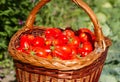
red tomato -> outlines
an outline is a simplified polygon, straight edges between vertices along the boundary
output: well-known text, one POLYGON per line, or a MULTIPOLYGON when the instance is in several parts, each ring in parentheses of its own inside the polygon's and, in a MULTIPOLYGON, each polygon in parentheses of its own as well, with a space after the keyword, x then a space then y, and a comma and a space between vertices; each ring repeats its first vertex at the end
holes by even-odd
POLYGON ((28 49, 30 46, 30 42, 27 35, 22 35, 20 38, 20 47, 24 49, 28 49))
POLYGON ((60 29, 56 28, 53 29, 55 33, 55 35, 52 35, 56 38, 59 37, 62 33, 62 31, 60 29))
POLYGON ((32 52, 29 47, 29 49, 24 49, 23 47, 19 47, 16 49, 20 52, 22 52, 28 54, 32 54, 32 52))
POLYGON ((31 34, 28 34, 27 36, 29 41, 32 42, 35 37, 31 34))
POLYGON ((69 38, 69 43, 68 44, 72 46, 79 47, 80 41, 78 37, 76 36, 72 36, 74 37, 69 38))
POLYGON ((85 50, 82 50, 81 55, 83 57, 87 56, 90 52, 85 50))
POLYGON ((53 38, 52 44, 56 46, 57 45, 63 45, 67 44, 68 40, 68 38, 64 35, 60 35, 58 38, 54 39, 53 38))
POLYGON ((46 51, 49 55, 51 52, 50 46, 46 46, 42 47, 45 51, 45 53, 46 51))
POLYGON ((57 57, 61 59, 66 60, 72 59, 72 51, 70 47, 68 46, 55 46, 55 48, 52 52, 54 57, 57 57))
POLYGON ((21 47, 19 47, 16 49, 20 52, 23 52, 25 50, 21 47))
POLYGON ((70 46, 72 51, 72 53, 71 58, 74 59, 75 59, 78 54, 78 50, 76 49, 79 49, 73 46, 70 46))
POLYGON ((92 41, 93 40, 94 41, 95 40, 95 36, 89 29, 85 28, 81 28, 78 32, 79 34, 79 38, 80 38, 82 42, 87 41, 92 41))
POLYGON ((85 33, 83 32, 88 33, 90 33, 88 34, 93 35, 93 33, 87 28, 81 28, 77 31, 80 33, 85 33))
POLYGON ((56 49, 52 51, 52 55, 53 57, 57 57, 61 59, 66 59, 66 57, 64 57, 64 53, 60 50, 58 49, 56 49))
POLYGON ((52 44, 53 46, 62 45, 62 42, 58 39, 53 39, 52 44))
POLYGON ((74 32, 71 30, 66 30, 62 33, 65 35, 69 38, 75 36, 74 32))
POLYGON ((66 45, 65 46, 61 46, 60 48, 64 53, 71 54, 72 51, 70 47, 66 45))
POLYGON ((79 38, 81 42, 91 41, 92 40, 92 36, 91 38, 90 34, 83 32, 79 34, 79 38))
POLYGON ((92 44, 89 42, 85 42, 83 43, 82 43, 80 47, 78 49, 78 53, 83 57, 84 57, 90 53, 93 49, 92 44))
POLYGON ((32 45, 35 47, 40 47, 45 45, 45 43, 44 38, 43 38, 39 36, 38 36, 34 38, 32 42, 32 45))
POLYGON ((45 45, 49 46, 52 45, 52 41, 54 40, 46 38, 45 39, 45 45))
POLYGON ((89 42, 85 42, 84 41, 83 46, 82 48, 87 51, 92 51, 93 49, 92 44, 89 42))
POLYGON ((35 55, 37 55, 37 56, 46 58, 47 56, 47 51, 46 53, 45 49, 41 48, 35 48, 34 51, 35 51, 35 55))
POLYGON ((48 38, 55 38, 62 34, 62 31, 60 29, 56 28, 48 28, 45 32, 45 37, 48 38))
POLYGON ((62 34, 63 35, 60 35, 57 39, 63 43, 61 44, 65 44, 68 43, 69 39, 66 37, 68 36, 66 36, 62 34))

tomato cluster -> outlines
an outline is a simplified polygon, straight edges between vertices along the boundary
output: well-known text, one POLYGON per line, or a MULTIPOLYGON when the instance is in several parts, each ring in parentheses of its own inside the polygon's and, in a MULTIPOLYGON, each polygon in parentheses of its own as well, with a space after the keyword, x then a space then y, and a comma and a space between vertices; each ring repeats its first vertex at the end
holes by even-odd
POLYGON ((50 58, 57 58, 65 60, 77 59, 79 57, 84 57, 90 53, 92 50, 93 52, 94 47, 93 44, 94 46, 95 37, 93 33, 88 29, 86 28, 82 28, 80 29, 76 32, 72 31, 74 30, 68 29, 63 30, 56 28, 49 28, 45 30, 42 36, 35 36, 31 34, 25 34, 20 36, 19 45, 19 46, 15 48, 20 52, 23 52, 28 54, 35 55, 41 57, 48 58, 52 59, 50 58))

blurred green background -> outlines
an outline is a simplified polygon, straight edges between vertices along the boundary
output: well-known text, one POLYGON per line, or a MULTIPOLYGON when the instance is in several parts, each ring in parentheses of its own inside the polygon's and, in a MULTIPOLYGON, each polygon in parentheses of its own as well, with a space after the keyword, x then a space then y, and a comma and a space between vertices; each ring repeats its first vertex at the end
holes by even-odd
MULTIPOLYGON (((84 0, 93 10, 98 18, 100 24, 102 28, 104 35, 110 38, 112 38, 111 39, 113 43, 109 50, 106 62, 105 63, 102 74, 100 78, 100 82, 120 82, 120 39, 119 41, 120 35, 120 0, 84 0)), ((9 41, 13 34, 24 26, 26 20, 28 15, 31 10, 35 5, 38 1, 39 0, 1 0, 0 3, 0 82, 2 82, 2 80, 6 78, 6 76, 10 74, 12 77, 12 74, 11 74, 14 70, 12 59, 9 55, 7 49, 9 41)), ((49 3, 41 9, 36 18, 35 25, 40 26, 56 27, 61 28, 71 27, 72 28, 75 30, 79 29, 81 27, 86 27, 92 30, 93 28, 93 26, 87 14, 79 7, 70 0, 51 0, 51 2, 49 3)), ((9 82, 11 81, 7 80, 3 82, 9 82)))

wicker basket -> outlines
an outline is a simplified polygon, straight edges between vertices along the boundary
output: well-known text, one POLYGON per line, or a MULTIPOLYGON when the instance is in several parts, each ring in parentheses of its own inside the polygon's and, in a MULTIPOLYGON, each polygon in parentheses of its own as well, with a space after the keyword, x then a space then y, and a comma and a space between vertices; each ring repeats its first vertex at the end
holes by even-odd
POLYGON ((16 46, 20 45, 19 44, 19 39, 21 35, 27 34, 31 34, 35 36, 42 35, 46 28, 44 27, 33 26, 35 19, 36 14, 39 10, 43 6, 48 2, 51 0, 41 0, 33 9, 27 19, 25 26, 16 33, 13 36, 10 41, 8 49, 10 53, 11 56, 13 57, 15 66, 16 68, 16 73, 17 81, 20 82, 98 82, 100 75, 102 71, 103 66, 106 58, 108 49, 111 44, 111 42, 109 38, 105 37, 104 36, 98 23, 98 21, 95 15, 88 5, 81 0, 72 0, 77 4, 84 10, 85 10, 88 15, 93 23, 94 27, 94 32, 97 38, 96 37, 95 49, 87 56, 83 58, 71 60, 67 60, 49 59, 43 58, 31 55, 26 55, 26 53, 24 53, 17 51, 16 46))

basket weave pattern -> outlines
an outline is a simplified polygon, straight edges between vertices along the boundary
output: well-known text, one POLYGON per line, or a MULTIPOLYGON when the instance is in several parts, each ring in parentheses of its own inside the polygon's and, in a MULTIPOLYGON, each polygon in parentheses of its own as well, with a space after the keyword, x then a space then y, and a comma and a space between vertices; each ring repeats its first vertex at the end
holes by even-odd
POLYGON ((51 0, 41 0, 33 9, 28 17, 28 18, 24 27, 14 34, 10 41, 8 49, 10 53, 11 56, 13 57, 16 69, 16 74, 18 82, 98 82, 103 66, 106 58, 108 49, 111 44, 111 42, 108 38, 104 37, 104 36, 101 29, 97 19, 94 13, 88 5, 81 0, 72 0, 78 5, 87 13, 91 20, 94 26, 94 33, 96 37, 95 48, 89 55, 83 58, 76 59, 72 60, 67 60, 49 59, 38 57, 34 55, 28 55, 24 53, 17 51, 16 47, 19 46, 19 42, 20 36, 24 35, 25 34, 31 34, 35 36, 42 36, 44 32, 46 29, 46 27, 40 27, 32 25, 34 24, 36 14, 39 10, 43 6, 48 2, 51 0))

